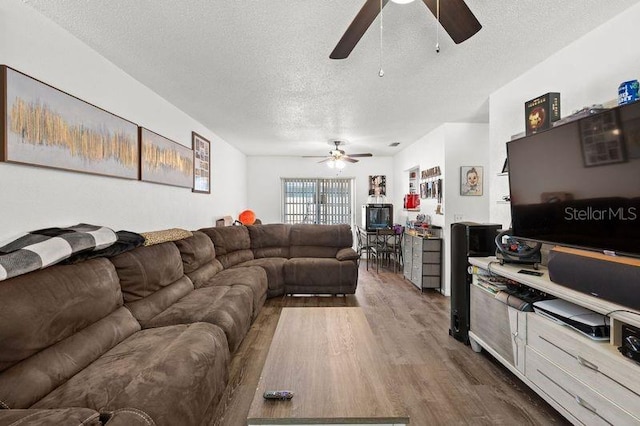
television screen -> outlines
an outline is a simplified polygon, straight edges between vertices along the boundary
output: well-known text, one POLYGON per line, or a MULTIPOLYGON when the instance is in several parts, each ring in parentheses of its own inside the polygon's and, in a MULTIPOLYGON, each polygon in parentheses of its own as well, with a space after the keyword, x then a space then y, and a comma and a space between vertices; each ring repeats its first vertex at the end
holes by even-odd
POLYGON ((525 239, 640 257, 640 101, 595 114, 507 143, 507 151, 513 235, 525 239))
POLYGON ((379 229, 390 228, 393 223, 393 204, 369 204, 362 206, 363 210, 362 212, 363 224, 362 224, 365 229, 369 231, 379 229))

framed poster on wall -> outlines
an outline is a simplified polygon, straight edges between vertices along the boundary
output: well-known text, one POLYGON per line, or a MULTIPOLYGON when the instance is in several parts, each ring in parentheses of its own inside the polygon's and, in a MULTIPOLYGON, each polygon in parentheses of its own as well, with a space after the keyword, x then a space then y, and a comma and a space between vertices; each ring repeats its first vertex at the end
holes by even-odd
POLYGON ((210 142, 200 135, 195 132, 192 132, 192 147, 194 154, 194 169, 193 192, 198 193, 205 193, 210 194, 211 190, 210 167, 210 142))

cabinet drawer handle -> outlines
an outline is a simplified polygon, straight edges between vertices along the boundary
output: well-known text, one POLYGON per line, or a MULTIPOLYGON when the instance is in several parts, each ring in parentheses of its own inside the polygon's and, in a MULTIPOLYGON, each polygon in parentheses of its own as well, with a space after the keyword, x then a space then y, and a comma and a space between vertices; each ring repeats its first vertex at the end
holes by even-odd
POLYGON ((579 356, 577 356, 577 359, 579 363, 580 364, 585 367, 586 367, 595 371, 598 371, 599 369, 597 365, 591 362, 586 360, 583 358, 579 356))
POLYGON ((581 406, 595 414, 597 414, 597 410, 596 408, 592 406, 580 397, 581 396, 576 395, 575 398, 576 402, 581 406))

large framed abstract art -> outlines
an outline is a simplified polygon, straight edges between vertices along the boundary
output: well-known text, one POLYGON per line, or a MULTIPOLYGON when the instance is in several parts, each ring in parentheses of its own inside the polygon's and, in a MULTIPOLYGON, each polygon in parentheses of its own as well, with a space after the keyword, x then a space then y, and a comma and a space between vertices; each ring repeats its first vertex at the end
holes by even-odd
POLYGON ((193 151, 185 146, 157 134, 141 126, 139 130, 141 160, 140 163, 140 180, 144 181, 176 186, 183 187, 192 188, 193 183, 194 161, 193 151))
POLYGON ((6 66, 0 66, 0 87, 1 91, 0 112, 3 122, 3 128, 0 137, 0 161, 33 165, 138 180, 139 155, 138 126, 131 122, 6 66))

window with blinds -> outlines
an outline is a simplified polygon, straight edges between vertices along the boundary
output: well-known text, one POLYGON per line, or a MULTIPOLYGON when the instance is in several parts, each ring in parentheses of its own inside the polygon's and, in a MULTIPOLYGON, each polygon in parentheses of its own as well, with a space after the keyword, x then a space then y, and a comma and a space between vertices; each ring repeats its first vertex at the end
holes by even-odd
POLYGON ((283 222, 291 224, 305 223, 322 224, 349 224, 353 226, 354 199, 352 179, 283 178, 282 183, 283 207, 283 222))

